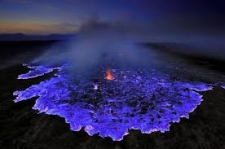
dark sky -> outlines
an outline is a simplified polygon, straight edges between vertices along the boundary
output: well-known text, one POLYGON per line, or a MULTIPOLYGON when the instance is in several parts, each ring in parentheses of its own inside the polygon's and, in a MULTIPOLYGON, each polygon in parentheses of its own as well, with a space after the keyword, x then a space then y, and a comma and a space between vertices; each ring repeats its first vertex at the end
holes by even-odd
POLYGON ((78 31, 81 25, 91 19, 96 19, 105 22, 127 22, 135 24, 137 23, 147 25, 156 22, 163 22, 164 20, 172 22, 178 18, 186 19, 184 18, 193 18, 194 21, 203 18, 207 21, 207 18, 216 18, 216 20, 224 20, 223 16, 225 16, 225 2, 222 0, 183 0, 115 0, 0 0, 0 33, 14 33, 37 34, 66 33, 73 33, 78 31))

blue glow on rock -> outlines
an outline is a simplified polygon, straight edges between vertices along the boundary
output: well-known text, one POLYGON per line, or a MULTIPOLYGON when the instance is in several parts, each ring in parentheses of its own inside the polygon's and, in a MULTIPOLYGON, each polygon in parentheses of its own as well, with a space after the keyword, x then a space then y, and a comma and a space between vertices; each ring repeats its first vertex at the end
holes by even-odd
POLYGON ((59 70, 60 68, 61 67, 55 68, 43 66, 30 66, 26 64, 23 64, 23 66, 25 66, 29 68, 30 69, 31 69, 28 73, 19 75, 18 78, 19 79, 30 79, 45 75, 46 74, 47 74, 54 71, 55 70, 59 70))
POLYGON ((89 79, 77 79, 65 72, 65 67, 59 67, 53 68, 42 66, 26 66, 32 69, 31 71, 18 77, 20 79, 29 79, 44 75, 56 69, 59 70, 53 78, 43 81, 39 84, 33 85, 23 91, 15 91, 14 95, 18 97, 13 101, 18 102, 30 99, 34 97, 38 97, 34 106, 33 109, 43 112, 50 115, 57 115, 64 118, 66 122, 70 125, 71 130, 78 131, 82 128, 91 136, 97 134, 102 137, 109 137, 116 141, 122 140, 124 136, 128 134, 128 130, 132 129, 139 130, 143 133, 149 134, 156 131, 164 132, 169 131, 170 123, 173 122, 179 122, 182 117, 188 118, 190 112, 194 111, 198 105, 201 105, 202 97, 197 91, 204 91, 212 89, 212 85, 207 85, 203 83, 175 81, 170 79, 167 75, 157 74, 153 71, 147 73, 139 71, 112 69, 113 74, 115 79, 112 81, 104 79, 104 73, 101 78, 96 82, 94 82, 89 79))

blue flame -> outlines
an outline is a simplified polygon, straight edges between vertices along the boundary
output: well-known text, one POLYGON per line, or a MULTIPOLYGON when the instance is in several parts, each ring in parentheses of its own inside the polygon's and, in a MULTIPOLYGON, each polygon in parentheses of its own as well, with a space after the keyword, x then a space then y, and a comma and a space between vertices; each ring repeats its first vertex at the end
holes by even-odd
POLYGON ((128 130, 131 129, 141 130, 142 133, 150 134, 152 132, 158 131, 162 132, 169 131, 170 123, 173 122, 179 122, 181 117, 188 118, 190 112, 194 111, 201 102, 203 97, 198 92, 212 89, 212 86, 202 83, 184 82, 171 80, 168 75, 157 74, 153 71, 146 73, 147 72, 142 72, 114 69, 112 70, 116 80, 111 81, 105 80, 103 74, 101 79, 97 82, 94 82, 88 79, 77 79, 67 73, 64 66, 60 67, 32 66, 27 65, 27 67, 33 69, 26 74, 19 75, 18 79, 28 79, 37 77, 51 72, 56 69, 59 70, 55 76, 38 84, 30 86, 30 87, 23 91, 15 91, 14 94, 16 97, 15 102, 18 102, 36 97, 37 99, 33 109, 43 112, 50 115, 57 115, 64 118, 66 122, 70 125, 71 130, 78 131, 82 128, 91 136, 98 133, 102 137, 110 137, 116 141, 122 140, 124 136, 128 134, 128 130), (97 84, 99 88, 95 88, 97 84))
POLYGON ((220 86, 225 89, 225 85, 220 86))

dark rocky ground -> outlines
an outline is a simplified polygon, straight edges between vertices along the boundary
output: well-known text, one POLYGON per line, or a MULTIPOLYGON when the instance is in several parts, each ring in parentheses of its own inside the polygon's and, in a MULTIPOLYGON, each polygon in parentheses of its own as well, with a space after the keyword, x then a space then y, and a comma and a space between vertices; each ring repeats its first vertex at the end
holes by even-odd
MULTIPOLYGON (((74 132, 69 129, 69 125, 64 122, 64 119, 57 116, 51 116, 43 114, 40 114, 36 111, 32 110, 32 106, 34 105, 35 99, 18 103, 13 102, 14 98, 12 94, 15 90, 25 89, 27 87, 44 79, 48 78, 51 74, 46 76, 28 80, 17 80, 17 75, 28 71, 27 68, 21 67, 21 62, 39 54, 39 52, 46 48, 51 46, 55 41, 42 42, 16 42, 0 43, 0 49, 2 54, 1 57, 0 78, 0 149, 71 149, 84 149, 88 148, 93 149, 154 149, 152 148, 160 149, 213 149, 225 149, 225 89, 216 86, 212 91, 202 92, 204 100, 200 106, 191 114, 189 119, 181 119, 180 123, 172 124, 170 132, 162 133, 156 132, 149 135, 142 134, 138 131, 133 131, 120 142, 114 142, 109 138, 104 139, 97 136, 89 137, 84 131, 74 132), (17 56, 22 55, 26 52, 26 56, 17 56)), ((223 67, 221 63, 220 70, 223 67)))

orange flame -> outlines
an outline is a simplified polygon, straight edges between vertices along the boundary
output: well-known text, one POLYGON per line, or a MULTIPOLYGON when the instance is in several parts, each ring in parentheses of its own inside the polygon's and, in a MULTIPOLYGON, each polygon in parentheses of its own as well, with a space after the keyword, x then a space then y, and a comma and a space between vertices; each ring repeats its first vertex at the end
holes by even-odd
POLYGON ((113 77, 112 70, 111 69, 107 69, 105 79, 110 80, 114 80, 116 78, 113 77))

